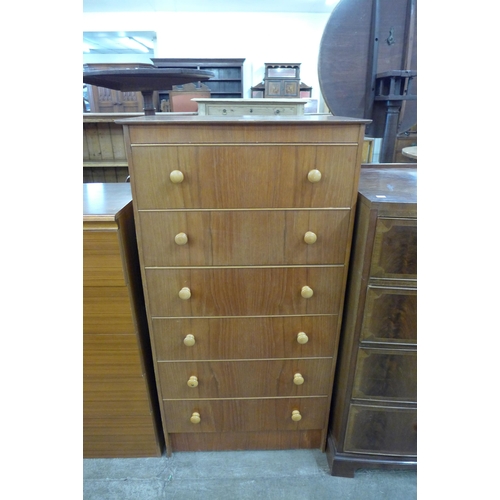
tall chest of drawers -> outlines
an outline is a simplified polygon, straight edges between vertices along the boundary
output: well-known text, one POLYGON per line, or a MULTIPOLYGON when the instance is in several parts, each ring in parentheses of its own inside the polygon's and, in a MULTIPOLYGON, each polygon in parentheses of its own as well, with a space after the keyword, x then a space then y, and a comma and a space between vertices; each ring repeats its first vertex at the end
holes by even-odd
POLYGON ((352 477, 357 468, 416 468, 417 438, 417 365, 417 211, 416 168, 398 165, 362 168, 348 284, 337 366, 327 451, 327 455, 333 475, 352 477))
POLYGON ((324 448, 335 365, 365 125, 365 120, 319 116, 311 117, 264 117, 155 116, 123 120, 133 194, 142 274, 167 451, 251 449, 324 448))

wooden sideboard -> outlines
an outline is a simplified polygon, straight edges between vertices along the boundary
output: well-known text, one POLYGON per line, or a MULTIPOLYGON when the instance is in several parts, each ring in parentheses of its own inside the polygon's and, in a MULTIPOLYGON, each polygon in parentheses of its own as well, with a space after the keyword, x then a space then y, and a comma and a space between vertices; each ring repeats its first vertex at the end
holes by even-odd
POLYGON ((355 470, 361 468, 416 468, 417 444, 417 190, 417 170, 415 164, 397 165, 396 164, 364 166, 361 171, 353 245, 330 422, 327 453, 332 475, 353 477, 355 470))
POLYGON ((309 117, 264 117, 156 116, 123 120, 138 233, 139 252, 167 451, 205 450, 316 448, 324 449, 337 350, 362 149, 365 120, 321 116, 309 117))
POLYGON ((130 184, 124 183, 91 183, 83 186, 83 445, 84 458, 108 457, 137 457, 160 456, 164 447, 159 414, 159 408, 152 366, 151 352, 138 259, 130 184))

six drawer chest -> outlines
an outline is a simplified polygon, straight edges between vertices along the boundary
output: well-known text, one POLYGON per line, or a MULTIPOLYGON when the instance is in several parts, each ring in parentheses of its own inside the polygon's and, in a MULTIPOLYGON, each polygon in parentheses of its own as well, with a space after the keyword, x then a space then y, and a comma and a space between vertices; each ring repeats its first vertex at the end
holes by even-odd
POLYGON ((350 250, 366 120, 320 115, 280 117, 229 117, 156 115, 122 120, 130 172, 140 260, 163 429, 169 454, 175 451, 257 449, 325 448, 350 250))

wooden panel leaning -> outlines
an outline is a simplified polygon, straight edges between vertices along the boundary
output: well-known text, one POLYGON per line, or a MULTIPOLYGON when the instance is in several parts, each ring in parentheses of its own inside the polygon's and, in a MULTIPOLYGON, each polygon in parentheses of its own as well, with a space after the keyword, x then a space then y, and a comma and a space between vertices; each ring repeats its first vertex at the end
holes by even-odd
POLYGON ((161 456, 164 445, 159 419, 159 407, 152 366, 151 352, 138 259, 130 186, 126 183, 111 184, 84 184, 83 235, 83 442, 84 458, 142 457, 161 456))

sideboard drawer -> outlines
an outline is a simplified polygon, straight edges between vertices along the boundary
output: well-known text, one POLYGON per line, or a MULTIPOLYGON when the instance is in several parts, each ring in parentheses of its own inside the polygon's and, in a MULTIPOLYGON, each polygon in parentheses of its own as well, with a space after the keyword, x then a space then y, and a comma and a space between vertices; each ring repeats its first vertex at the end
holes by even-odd
POLYGON ((318 359, 256 360, 212 361, 174 362, 158 362, 159 379, 162 386, 163 397, 167 399, 253 397, 290 397, 319 395, 324 396, 328 395, 331 373, 331 358, 322 358, 318 359))
POLYGON ((417 410, 413 408, 404 408, 354 405, 350 406, 344 450, 350 452, 379 455, 382 453, 386 455, 409 456, 417 456, 417 410))
POLYGON ((153 317, 231 316, 274 315, 297 314, 338 314, 342 296, 344 273, 344 266, 323 266, 307 267, 292 267, 246 268, 242 267, 226 268, 198 268, 146 269, 146 281, 148 290, 154 290, 149 299, 150 313, 153 317), (302 297, 302 290, 305 285, 313 290, 313 296, 309 298, 302 297), (191 296, 185 300, 179 297, 179 291, 188 288, 191 296))
POLYGON ((213 265, 280 265, 303 264, 343 264, 346 257, 347 238, 351 213, 347 210, 270 210, 232 211, 148 211, 138 213, 145 236, 142 249, 144 262, 146 267, 213 265), (308 236, 314 239, 306 243, 308 236))
POLYGON ((359 348, 355 376, 353 387, 352 397, 364 399, 381 399, 395 401, 416 402, 417 398, 417 350, 392 350, 359 348))
POLYGON ((202 400, 164 400, 163 405, 170 418, 166 419, 167 431, 172 433, 191 432, 195 433, 204 432, 229 432, 248 431, 246 432, 316 429, 320 429, 324 426, 325 416, 328 411, 328 397, 323 397, 304 398, 250 399, 202 400), (199 413, 200 423, 192 423, 190 420, 194 412, 199 413), (297 410, 302 418, 298 421, 292 420, 292 412, 297 410))
POLYGON ((296 316, 241 318, 172 318, 152 319, 157 361, 173 360, 242 359, 287 358, 333 356, 337 338, 337 328, 338 318, 335 314, 324 316, 296 316))
POLYGON ((228 145, 220 146, 200 145, 195 147, 167 146, 135 147, 132 152, 133 168, 132 174, 135 190, 134 202, 139 210, 178 208, 189 209, 203 208, 214 209, 249 208, 351 208, 353 201, 357 151, 357 144, 349 145, 314 145, 294 146, 272 145, 228 145), (182 182, 172 182, 170 175, 173 171, 180 171, 183 176, 182 182), (319 170, 322 177, 313 183, 308 178, 309 172, 319 170))

